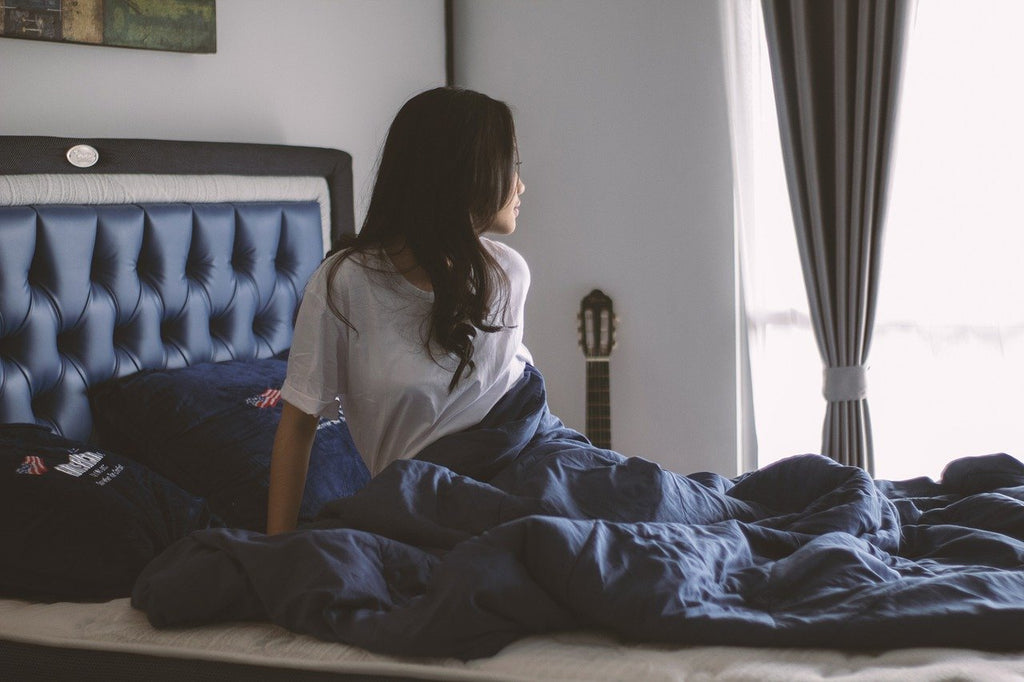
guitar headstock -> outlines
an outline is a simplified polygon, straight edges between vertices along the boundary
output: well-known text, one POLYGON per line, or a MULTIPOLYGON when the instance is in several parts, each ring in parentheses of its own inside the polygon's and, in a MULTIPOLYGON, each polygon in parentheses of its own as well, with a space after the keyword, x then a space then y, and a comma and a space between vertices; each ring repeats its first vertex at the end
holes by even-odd
POLYGON ((581 300, 581 308, 578 316, 579 322, 579 342, 588 360, 602 360, 608 358, 615 346, 614 334, 616 320, 614 316, 611 298, 599 289, 595 289, 581 300))

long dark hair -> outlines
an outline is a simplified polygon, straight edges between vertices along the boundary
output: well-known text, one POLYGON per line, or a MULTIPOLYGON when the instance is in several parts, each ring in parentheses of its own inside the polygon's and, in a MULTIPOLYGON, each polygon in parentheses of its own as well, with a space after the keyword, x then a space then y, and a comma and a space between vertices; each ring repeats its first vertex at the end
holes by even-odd
MULTIPOLYGON (((358 235, 345 237, 331 248, 328 282, 343 260, 355 253, 382 252, 387 244, 401 243, 412 252, 416 262, 429 275, 434 297, 424 344, 431 357, 435 357, 431 342, 460 360, 448 387, 451 392, 464 374, 475 369, 473 341, 479 331, 490 333, 500 330, 508 304, 509 283, 506 274, 478 239, 515 191, 517 152, 513 119, 508 105, 480 93, 459 88, 443 87, 423 92, 409 100, 396 115, 385 141, 366 218, 358 235)), ((352 326, 328 298, 334 313, 352 326)))

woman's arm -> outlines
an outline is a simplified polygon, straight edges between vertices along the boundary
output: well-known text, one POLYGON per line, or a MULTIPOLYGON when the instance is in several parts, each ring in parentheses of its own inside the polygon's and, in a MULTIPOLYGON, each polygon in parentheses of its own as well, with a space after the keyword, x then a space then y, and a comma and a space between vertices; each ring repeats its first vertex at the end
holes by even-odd
POLYGON ((318 416, 306 414, 284 400, 282 416, 275 436, 270 467, 267 534, 275 534, 292 530, 296 528, 308 467, 311 449, 315 436, 318 416))

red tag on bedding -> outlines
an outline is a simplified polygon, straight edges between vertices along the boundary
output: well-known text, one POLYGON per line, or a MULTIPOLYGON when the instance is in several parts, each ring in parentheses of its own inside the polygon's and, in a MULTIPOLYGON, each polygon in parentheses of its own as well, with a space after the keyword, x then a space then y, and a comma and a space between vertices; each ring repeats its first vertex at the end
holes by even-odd
POLYGON ((41 475, 47 472, 48 470, 43 461, 40 457, 31 455, 26 457, 22 464, 16 470, 18 474, 37 475, 41 475))
POLYGON ((246 400, 246 404, 259 408, 270 408, 277 405, 281 398, 281 393, 280 389, 267 388, 261 395, 251 397, 246 400))

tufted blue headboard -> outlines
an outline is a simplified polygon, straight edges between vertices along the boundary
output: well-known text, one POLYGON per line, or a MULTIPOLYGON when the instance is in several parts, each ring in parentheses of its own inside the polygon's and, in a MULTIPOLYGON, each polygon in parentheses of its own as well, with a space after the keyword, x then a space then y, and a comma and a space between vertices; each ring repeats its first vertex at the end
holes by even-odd
POLYGON ((200 362, 273 356, 289 348, 294 313, 306 281, 332 239, 352 230, 351 158, 341 151, 293 147, 128 140, 84 140, 0 136, 0 422, 38 422, 71 439, 88 440, 93 429, 86 392, 92 384, 147 368, 177 367, 200 362), (95 164, 83 169, 68 163, 68 149, 86 143, 85 157, 99 156, 95 164))

